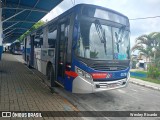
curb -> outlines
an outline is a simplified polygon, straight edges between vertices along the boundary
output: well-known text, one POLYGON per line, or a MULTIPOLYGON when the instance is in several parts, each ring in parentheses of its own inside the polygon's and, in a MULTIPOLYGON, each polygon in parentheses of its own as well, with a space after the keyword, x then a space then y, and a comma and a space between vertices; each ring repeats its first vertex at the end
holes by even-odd
POLYGON ((128 81, 134 84, 138 85, 152 89, 160 91, 160 88, 155 86, 145 84, 134 81, 128 81))

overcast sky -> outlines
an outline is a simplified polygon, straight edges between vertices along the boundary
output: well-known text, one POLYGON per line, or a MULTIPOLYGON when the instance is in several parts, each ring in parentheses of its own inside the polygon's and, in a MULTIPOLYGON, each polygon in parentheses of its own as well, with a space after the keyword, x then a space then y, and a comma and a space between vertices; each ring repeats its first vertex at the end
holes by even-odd
MULTIPOLYGON (((155 16, 160 16, 160 0, 76 0, 75 1, 75 5, 76 4, 85 3, 89 4, 93 4, 101 6, 112 9, 121 13, 125 15, 130 19, 137 18, 155 16)), ((134 42, 135 38, 143 34, 147 34, 151 32, 160 32, 160 17, 158 18, 151 19, 135 20, 130 20, 131 38, 131 48, 134 44, 134 42)), ((72 2, 70 1, 74 1, 74 0, 65 0, 62 2, 48 14, 41 20, 47 21, 46 20, 48 21, 52 19, 73 6, 72 2)))

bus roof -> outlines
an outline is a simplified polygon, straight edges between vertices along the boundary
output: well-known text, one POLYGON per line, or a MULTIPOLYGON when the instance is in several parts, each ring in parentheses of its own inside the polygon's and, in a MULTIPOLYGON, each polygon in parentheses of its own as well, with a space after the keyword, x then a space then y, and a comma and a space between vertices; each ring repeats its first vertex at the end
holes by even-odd
POLYGON ((74 11, 75 13, 76 10, 80 10, 78 9, 84 6, 86 6, 95 7, 99 9, 106 10, 119 15, 126 18, 127 20, 128 18, 128 17, 114 10, 100 6, 89 4, 77 4, 77 5, 69 9, 63 13, 49 21, 48 22, 37 29, 31 32, 30 34, 32 34, 36 31, 41 29, 52 23, 54 21, 58 21, 56 20, 60 19, 74 11))

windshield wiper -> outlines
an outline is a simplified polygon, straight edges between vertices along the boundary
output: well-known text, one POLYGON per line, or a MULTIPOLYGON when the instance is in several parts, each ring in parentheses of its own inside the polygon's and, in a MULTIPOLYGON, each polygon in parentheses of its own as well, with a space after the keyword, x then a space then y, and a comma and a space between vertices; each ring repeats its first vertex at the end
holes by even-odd
POLYGON ((119 46, 121 45, 119 45, 122 41, 122 40, 126 26, 124 25, 121 27, 120 28, 118 32, 118 35, 116 31, 115 34, 117 49, 118 53, 119 53, 119 46))
POLYGON ((102 27, 101 22, 100 24, 99 20, 95 20, 95 24, 96 30, 100 39, 101 43, 104 43, 104 46, 105 54, 107 54, 106 43, 105 31, 102 27))

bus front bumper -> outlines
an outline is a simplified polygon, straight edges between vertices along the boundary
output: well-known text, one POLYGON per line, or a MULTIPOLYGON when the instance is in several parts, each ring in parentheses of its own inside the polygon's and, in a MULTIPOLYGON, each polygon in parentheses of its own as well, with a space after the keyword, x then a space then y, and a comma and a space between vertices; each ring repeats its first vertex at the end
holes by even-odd
POLYGON ((109 90, 116 89, 124 87, 126 87, 128 83, 129 77, 130 79, 130 73, 127 78, 123 79, 115 80, 116 81, 111 81, 97 82, 99 81, 95 82, 96 81, 89 82, 83 78, 79 76, 74 79, 73 82, 72 92, 75 93, 92 93, 105 91, 109 90))

